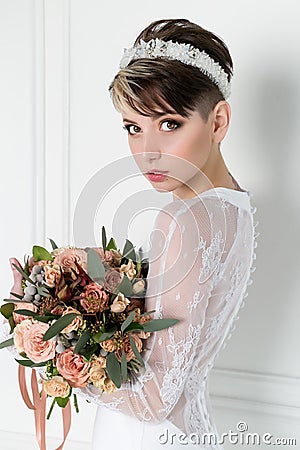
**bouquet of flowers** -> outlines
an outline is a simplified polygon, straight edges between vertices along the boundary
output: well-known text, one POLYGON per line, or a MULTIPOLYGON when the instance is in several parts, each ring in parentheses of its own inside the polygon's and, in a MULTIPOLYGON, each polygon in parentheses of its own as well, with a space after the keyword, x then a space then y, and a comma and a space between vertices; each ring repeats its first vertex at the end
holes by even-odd
MULTIPOLYGON (((58 247, 51 238, 52 252, 40 246, 33 246, 32 255, 24 258, 24 268, 13 265, 22 275, 22 285, 23 295, 11 292, 12 299, 5 299, 0 311, 10 325, 10 337, 0 344, 0 348, 11 347, 21 356, 16 359, 21 367, 39 368, 42 382, 42 395, 53 397, 48 419, 55 403, 64 408, 68 405, 72 392, 72 388, 81 388, 90 383, 105 392, 111 393, 138 374, 144 364, 142 355, 146 347, 146 343, 151 333, 174 325, 179 321, 175 319, 153 319, 151 315, 155 311, 145 311, 144 302, 147 285, 148 259, 141 260, 132 243, 127 239, 122 253, 118 248, 113 237, 107 244, 106 230, 102 226, 102 247, 94 248, 58 247)), ((76 397, 74 393, 74 403, 78 412, 76 397)))

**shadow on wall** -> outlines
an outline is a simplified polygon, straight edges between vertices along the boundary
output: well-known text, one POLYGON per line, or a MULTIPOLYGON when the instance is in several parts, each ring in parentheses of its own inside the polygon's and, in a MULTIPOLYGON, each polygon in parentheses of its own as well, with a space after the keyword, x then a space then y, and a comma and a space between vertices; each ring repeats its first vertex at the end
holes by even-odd
POLYGON ((291 349, 288 355, 284 350, 284 342, 291 331, 293 291, 299 272, 299 255, 297 249, 300 249, 300 214, 297 207, 290 199, 291 183, 287 182, 292 162, 295 158, 294 153, 299 151, 299 144, 294 140, 295 132, 299 126, 299 111, 293 81, 286 78, 284 73, 282 77, 274 78, 273 71, 268 78, 261 80, 255 97, 258 101, 257 106, 253 108, 256 112, 253 125, 262 150, 259 160, 264 166, 268 181, 271 185, 271 189, 265 191, 269 193, 267 198, 261 198, 261 204, 255 203, 257 209, 256 220, 260 220, 257 229, 261 234, 258 239, 257 256, 259 267, 264 269, 254 273, 256 295, 259 300, 259 309, 257 313, 265 319, 269 316, 269 323, 262 321, 255 324, 261 327, 260 345, 256 348, 257 366, 267 366, 270 360, 270 367, 274 367, 274 362, 276 358, 276 375, 292 376, 288 367, 285 372, 287 357, 293 353, 291 349), (266 327, 272 327, 276 331, 270 336, 266 337, 266 327))

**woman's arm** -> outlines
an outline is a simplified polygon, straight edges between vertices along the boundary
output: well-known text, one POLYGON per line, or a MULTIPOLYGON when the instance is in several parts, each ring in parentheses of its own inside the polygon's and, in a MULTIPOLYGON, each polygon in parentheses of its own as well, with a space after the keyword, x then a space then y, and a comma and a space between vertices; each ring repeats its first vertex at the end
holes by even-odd
POLYGON ((214 272, 221 260, 225 244, 226 224, 226 216, 218 199, 212 199, 205 204, 199 201, 189 207, 182 202, 174 202, 168 205, 157 216, 154 232, 151 237, 152 244, 149 255, 148 287, 146 297, 146 310, 156 310, 155 317, 176 318, 181 321, 172 327, 154 333, 147 342, 148 349, 144 355, 145 363, 145 372, 137 376, 135 383, 127 383, 120 389, 111 394, 105 393, 90 385, 80 391, 91 400, 108 407, 119 410, 126 414, 133 415, 142 420, 160 422, 168 416, 181 396, 187 376, 197 354, 207 306, 214 283, 214 272))

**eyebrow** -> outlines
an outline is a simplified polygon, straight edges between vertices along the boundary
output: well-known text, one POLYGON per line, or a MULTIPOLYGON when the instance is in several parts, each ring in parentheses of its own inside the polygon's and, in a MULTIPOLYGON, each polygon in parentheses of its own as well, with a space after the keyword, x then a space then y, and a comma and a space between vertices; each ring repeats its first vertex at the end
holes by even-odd
MULTIPOLYGON (((156 119, 164 116, 173 115, 180 115, 175 111, 173 112, 166 112, 154 114, 153 116, 149 116, 153 119, 151 120, 156 120, 156 119)), ((123 122, 129 122, 127 123, 138 124, 135 121, 125 118, 123 118, 123 122)))

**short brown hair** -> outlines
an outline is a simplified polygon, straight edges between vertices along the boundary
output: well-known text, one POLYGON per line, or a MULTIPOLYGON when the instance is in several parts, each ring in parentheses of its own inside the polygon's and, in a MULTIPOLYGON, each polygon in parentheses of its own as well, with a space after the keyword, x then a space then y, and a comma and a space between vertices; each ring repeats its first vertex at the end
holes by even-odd
MULTIPOLYGON (((184 64, 179 61, 157 58, 155 59, 140 59, 131 61, 128 66, 119 71, 112 82, 109 88, 114 105, 118 111, 123 107, 130 107, 142 115, 149 116, 159 114, 159 110, 168 113, 172 109, 184 117, 188 117, 190 112, 197 109, 204 120, 207 121, 210 112, 217 103, 224 98, 217 85, 213 82, 197 68, 184 64), (171 109, 166 107, 166 103, 171 109)), ((200 26, 185 19, 171 19, 167 20, 158 20, 153 22, 141 32, 135 41, 135 46, 141 39, 147 42, 152 39, 172 40, 174 42, 190 44, 195 47, 208 53, 215 61, 219 63, 227 74, 230 82, 233 72, 233 63, 228 48, 221 38, 200 26)))

